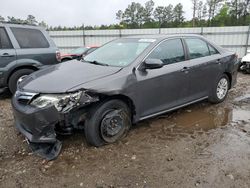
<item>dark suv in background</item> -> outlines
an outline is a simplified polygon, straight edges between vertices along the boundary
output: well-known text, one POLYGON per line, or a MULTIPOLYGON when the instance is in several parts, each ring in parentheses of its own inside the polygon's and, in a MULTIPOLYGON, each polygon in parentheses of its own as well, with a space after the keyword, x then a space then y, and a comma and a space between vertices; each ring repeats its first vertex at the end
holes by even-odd
POLYGON ((60 62, 60 53, 58 49, 52 40, 44 29, 40 27, 27 25, 15 24, 4 23, 0 23, 0 88, 4 88, 8 87, 13 94, 16 90, 17 82, 22 80, 22 78, 43 67, 49 65, 56 64, 60 62))

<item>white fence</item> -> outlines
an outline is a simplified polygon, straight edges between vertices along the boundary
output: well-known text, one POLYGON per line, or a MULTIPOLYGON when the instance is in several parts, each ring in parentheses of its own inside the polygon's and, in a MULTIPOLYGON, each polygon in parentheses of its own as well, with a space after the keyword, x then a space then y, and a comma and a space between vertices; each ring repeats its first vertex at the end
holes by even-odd
POLYGON ((211 27, 189 28, 173 28, 151 29, 133 29, 111 30, 92 30, 60 31, 49 31, 50 35, 56 44, 62 52, 67 52, 75 48, 86 45, 101 45, 111 40, 121 37, 135 35, 162 34, 182 34, 180 33, 198 34, 202 35, 207 38, 222 46, 223 47, 235 52, 241 57, 245 55, 247 50, 250 46, 250 35, 249 37, 250 30, 250 26, 235 26, 233 27, 211 27))

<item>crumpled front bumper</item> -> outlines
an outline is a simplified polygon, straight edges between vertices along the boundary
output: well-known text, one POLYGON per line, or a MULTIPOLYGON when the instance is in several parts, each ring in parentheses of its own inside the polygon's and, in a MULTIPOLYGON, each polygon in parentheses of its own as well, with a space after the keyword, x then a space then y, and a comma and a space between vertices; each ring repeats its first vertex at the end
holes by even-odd
POLYGON ((60 152, 62 144, 56 137, 55 126, 59 122, 60 118, 59 114, 54 106, 47 107, 49 108, 40 109, 29 106, 31 105, 26 105, 19 103, 15 97, 12 97, 12 102, 13 112, 15 120, 15 126, 27 139, 33 152, 48 160, 52 160, 56 158, 60 152))

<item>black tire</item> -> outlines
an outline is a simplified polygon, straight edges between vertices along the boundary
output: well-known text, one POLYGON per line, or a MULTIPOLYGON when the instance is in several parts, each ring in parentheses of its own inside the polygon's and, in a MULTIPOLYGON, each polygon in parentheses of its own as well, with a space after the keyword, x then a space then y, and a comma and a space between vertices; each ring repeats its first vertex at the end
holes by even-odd
POLYGON ((66 58, 64 59, 62 59, 61 62, 64 62, 72 60, 73 59, 66 58))
POLYGON ((17 88, 17 83, 18 79, 25 75, 28 75, 34 72, 34 70, 30 69, 22 69, 18 70, 13 73, 12 74, 9 79, 8 85, 9 89, 10 90, 12 94, 14 94, 17 88))
POLYGON ((227 75, 225 74, 223 74, 217 81, 215 85, 214 85, 208 100, 210 100, 208 101, 215 104, 223 102, 227 96, 230 86, 230 81, 227 75), (227 82, 227 89, 223 95, 223 97, 222 98, 218 97, 217 90, 219 84, 222 79, 225 79, 227 82))
POLYGON ((106 101, 95 106, 91 108, 89 113, 87 116, 85 123, 85 129, 84 127, 85 135, 86 139, 89 144, 97 147, 101 146, 105 144, 110 144, 115 142, 121 139, 126 136, 131 126, 131 115, 130 110, 126 103, 120 100, 114 99, 112 100, 106 101), (113 126, 112 121, 118 122, 119 126, 111 128, 109 128, 111 132, 114 128, 119 131, 112 136, 110 135, 107 136, 108 132, 108 128, 104 128, 105 123, 104 122, 108 121, 108 127, 113 126), (104 132, 106 129, 107 133, 104 132))

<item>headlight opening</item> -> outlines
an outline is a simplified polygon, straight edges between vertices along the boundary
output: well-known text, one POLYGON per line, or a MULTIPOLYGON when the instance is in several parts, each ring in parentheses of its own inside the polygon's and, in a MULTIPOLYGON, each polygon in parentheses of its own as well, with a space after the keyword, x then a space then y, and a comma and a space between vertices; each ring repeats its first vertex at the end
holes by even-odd
POLYGON ((43 94, 38 97, 31 102, 30 105, 39 108, 43 108, 54 105, 55 107, 58 111, 62 111, 64 110, 66 111, 71 108, 77 105, 79 105, 79 101, 83 92, 82 91, 78 91, 80 92, 65 94, 43 94))

